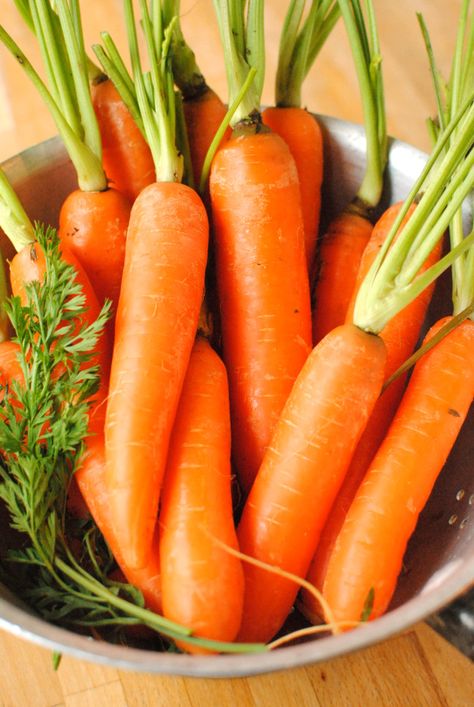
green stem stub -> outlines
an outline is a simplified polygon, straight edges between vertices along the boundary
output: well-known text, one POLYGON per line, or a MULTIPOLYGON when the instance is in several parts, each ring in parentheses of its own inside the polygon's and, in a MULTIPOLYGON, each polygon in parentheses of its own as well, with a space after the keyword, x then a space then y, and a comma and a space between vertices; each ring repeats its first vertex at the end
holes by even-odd
MULTIPOLYGON (((183 159, 176 148, 176 116, 175 95, 171 65, 171 43, 174 26, 173 20, 163 29, 161 9, 152 2, 151 13, 145 0, 140 0, 141 24, 144 34, 150 67, 149 73, 145 74, 141 62, 135 16, 132 0, 125 0, 125 14, 133 78, 133 84, 127 82, 127 88, 139 117, 139 121, 153 157, 157 181, 164 182, 180 182, 183 174, 183 159)), ((115 83, 117 90, 122 96, 122 85, 115 83)), ((117 66, 119 74, 124 72, 117 66)))
POLYGON ((379 333, 389 320, 417 296, 457 259, 473 249, 474 233, 457 243, 446 256, 420 274, 420 270, 465 199, 474 187, 474 98, 471 98, 441 133, 437 144, 421 175, 404 204, 385 239, 384 243, 359 289, 354 308, 353 323, 367 331, 379 333), (414 210, 398 237, 394 240, 404 217, 423 184, 425 189, 414 210), (441 160, 439 159, 447 145, 449 146, 441 160))
MULTIPOLYGON (((433 143, 437 143, 439 136, 439 128, 443 129, 474 91, 474 13, 470 12, 471 0, 463 0, 460 13, 456 40, 449 81, 444 81, 436 62, 427 26, 422 15, 417 14, 429 62, 437 105, 437 126, 432 120, 428 124, 433 143)), ((455 314, 464 311, 474 299, 474 249, 470 249, 459 257, 452 265, 452 288, 453 310, 455 314)), ((451 248, 455 248, 462 243, 465 237, 465 224, 466 220, 461 207, 454 215, 449 227, 451 248)), ((449 140, 446 145, 446 150, 449 145, 449 140)), ((471 218, 473 212, 471 203, 471 218)), ((457 129, 462 129, 462 124, 457 129)))
POLYGON ((243 4, 236 0, 213 0, 218 21, 221 38, 224 48, 225 62, 229 92, 229 104, 233 105, 240 94, 252 67, 256 71, 254 80, 246 92, 233 115, 230 125, 233 127, 239 124, 255 123, 255 116, 260 110, 261 95, 263 87, 265 64, 263 26, 263 0, 249 0, 247 11, 247 21, 243 15, 243 4))
POLYGON ((367 163, 365 175, 357 193, 357 198, 370 209, 375 207, 380 202, 383 186, 383 176, 387 160, 387 138, 383 83, 381 66, 382 62, 372 0, 367 0, 367 20, 365 20, 359 0, 339 0, 339 5, 346 28, 355 64, 363 107, 367 147, 367 163))
POLYGON ((279 55, 275 89, 275 104, 280 107, 302 107, 302 84, 321 49, 341 14, 337 2, 333 0, 311 0, 311 6, 308 14, 303 23, 303 13, 305 5, 305 0, 291 0, 285 20, 280 40, 279 55))
POLYGON ((39 43, 49 84, 48 88, 25 55, 4 28, 0 26, 0 40, 12 54, 30 79, 44 101, 53 118, 77 173, 79 187, 84 191, 104 191, 107 187, 107 181, 102 165, 102 151, 98 125, 93 109, 89 86, 89 66, 84 48, 78 1, 55 0, 54 7, 58 13, 54 12, 52 0, 31 0, 28 11, 23 14, 39 43))
POLYGON ((0 227, 10 241, 17 252, 21 250, 27 245, 33 243, 35 239, 34 227, 26 213, 16 193, 7 178, 4 172, 0 168, 0 227))
POLYGON ((183 96, 184 100, 195 100, 204 94, 208 89, 205 79, 197 63, 195 55, 193 51, 186 42, 181 28, 180 17, 180 0, 162 0, 163 18, 164 25, 167 26, 172 22, 175 24, 171 38, 171 55, 172 69, 175 82, 179 88, 183 96))

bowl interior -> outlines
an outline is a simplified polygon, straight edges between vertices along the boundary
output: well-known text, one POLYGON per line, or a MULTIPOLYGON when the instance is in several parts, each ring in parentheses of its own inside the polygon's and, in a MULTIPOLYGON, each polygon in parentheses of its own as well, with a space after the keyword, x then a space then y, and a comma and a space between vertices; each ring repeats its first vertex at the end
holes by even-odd
MULTIPOLYGON (((202 657, 160 653, 100 643, 47 623, 36 616, 0 584, 0 626, 26 638, 79 657, 142 671, 199 676, 233 676, 248 675, 297 666, 336 656, 381 640, 418 621, 448 602, 464 590, 474 579, 474 481, 472 473, 474 454, 474 410, 471 414, 424 510, 405 557, 404 567, 390 611, 382 618, 348 634, 340 636, 327 636, 279 649, 269 654, 202 657)), ((56 225, 59 205, 75 185, 73 169, 58 139, 54 138, 22 153, 6 162, 3 166, 32 219, 56 225)), ((352 198, 360 183, 364 171, 365 138, 361 127, 336 119, 320 117, 326 141, 322 226, 352 198)), ((388 205, 405 197, 427 158, 415 148, 392 140, 384 194, 379 213, 388 205)), ((442 312, 449 311, 450 292, 446 277, 437 289, 428 320, 433 320, 442 312)), ((0 554, 8 542, 6 519, 0 514, 0 554)), ((3 237, 0 244, 8 258, 12 253, 3 237)))

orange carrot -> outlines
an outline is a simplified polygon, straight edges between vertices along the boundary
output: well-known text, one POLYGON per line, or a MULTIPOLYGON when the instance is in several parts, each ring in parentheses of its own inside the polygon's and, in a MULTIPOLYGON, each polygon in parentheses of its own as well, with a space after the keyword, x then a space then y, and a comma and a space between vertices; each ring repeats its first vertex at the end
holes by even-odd
MULTIPOLYGON (((234 640, 240 626, 243 602, 244 585, 241 561, 216 544, 216 539, 237 549, 237 542, 232 513, 230 453, 231 438, 227 376, 225 367, 206 339, 198 337, 192 351, 170 443, 168 460, 164 479, 159 520, 162 576, 163 612, 165 616, 192 629, 194 635, 226 641, 234 640)), ((180 641, 179 646, 193 653, 200 649, 180 641)))
POLYGON ((264 131, 239 135, 237 131, 236 136, 225 144, 216 155, 211 169, 210 190, 215 237, 217 281, 220 307, 224 357, 229 377, 233 426, 233 456, 244 492, 248 492, 259 467, 275 426, 295 379, 310 351, 311 335, 309 284, 304 249, 304 238, 297 173, 288 148, 280 137, 273 133, 264 131))
POLYGON ((110 490, 111 518, 124 559, 129 567, 142 568, 148 561, 158 507, 160 487, 165 467, 169 439, 197 325, 202 296, 207 252, 208 226, 205 208, 196 193, 184 185, 164 182, 147 186, 133 205, 128 234, 122 286, 116 320, 116 328, 106 425, 107 482, 110 490))
MULTIPOLYGON (((244 508, 238 531, 238 538, 242 552, 302 577, 306 574, 331 505, 341 484, 352 454, 382 386, 385 361, 385 348, 381 339, 347 323, 332 331, 312 352, 296 381, 278 424, 244 508)), ((244 564, 246 584, 242 625, 239 634, 239 640, 269 640, 282 625, 295 599, 298 589, 297 585, 254 566, 244 564)))
POLYGON ((118 304, 125 251, 125 237, 130 215, 130 205, 126 197, 114 189, 107 189, 103 191, 92 191, 74 190, 62 204, 59 217, 59 233, 61 241, 74 253, 89 277, 100 304, 103 304, 106 299, 112 299, 114 313, 118 304))
POLYGON ((112 81, 102 73, 97 80, 92 83, 92 99, 102 139, 103 157, 103 164, 110 186, 124 194, 132 203, 145 186, 155 181, 155 173, 153 159, 148 145, 135 122, 130 112, 121 98, 112 81))
POLYGON ((321 188, 323 176, 323 142, 321 129, 314 116, 304 109, 293 107, 281 107, 267 108, 262 115, 263 122, 282 138, 288 146, 296 164, 300 186, 305 236, 305 243, 308 272, 312 273, 316 250, 316 241, 318 232, 321 201, 321 188))
POLYGON ((23 378, 22 370, 18 359, 18 355, 20 350, 19 346, 16 342, 10 341, 0 342, 0 399, 3 399, 3 389, 13 380, 21 381, 23 378))
POLYGON ((321 239, 318 248, 319 262, 314 293, 315 307, 313 311, 313 342, 317 343, 332 329, 345 321, 356 283, 361 257, 370 239, 373 227, 371 221, 358 213, 347 208, 343 213, 330 223, 327 231, 321 239))
MULTIPOLYGON (((310 583, 321 589, 328 560, 345 516, 369 465, 384 437, 403 394, 407 376, 400 376, 379 397, 362 436, 356 448, 344 481, 332 507, 323 531, 307 577, 310 583)), ((389 321, 380 334, 386 346, 387 354, 385 379, 389 378, 404 362, 411 354, 417 342, 434 287, 432 284, 398 314, 389 321)), ((371 237, 362 257, 357 280, 359 284, 366 275, 388 232, 400 209, 401 204, 396 204, 386 210, 375 226, 371 237)), ((301 607, 304 614, 314 622, 320 606, 309 592, 302 591, 301 607)), ((440 246, 436 246, 423 266, 422 271, 431 266, 439 257, 440 246)), ((412 205, 404 219, 401 228, 405 224, 416 206, 412 205)), ((353 307, 350 305, 346 320, 351 321, 353 307)))
MULTIPOLYGON (((360 619, 370 590, 374 591, 374 600, 370 618, 375 618, 386 610, 394 591, 408 540, 414 530, 418 517, 428 498, 470 407, 474 394, 474 368, 472 364, 474 341, 474 323, 467 319, 417 362, 408 387, 392 424, 349 510, 329 561, 323 587, 324 596, 333 610, 336 619, 360 619)), ((428 340, 446 320, 435 325, 427 335, 428 340)))
POLYGON ((323 3, 318 0, 312 0, 308 13, 303 22, 303 4, 295 0, 290 0, 280 40, 278 64, 275 85, 275 107, 268 108, 262 113, 263 122, 284 139, 296 163, 300 185, 308 271, 312 279, 314 271, 321 202, 321 188, 323 176, 323 137, 318 121, 302 105, 302 85, 319 52, 338 19, 340 13, 337 1, 323 3))
POLYGON ((157 613, 161 613, 162 607, 158 533, 154 537, 148 563, 142 568, 138 570, 128 565, 122 555, 120 546, 115 537, 110 519, 110 505, 109 494, 106 482, 104 442, 103 436, 99 433, 91 436, 88 440, 85 452, 76 472, 74 478, 93 518, 106 540, 112 553, 128 582, 138 588, 142 592, 147 607, 157 613))

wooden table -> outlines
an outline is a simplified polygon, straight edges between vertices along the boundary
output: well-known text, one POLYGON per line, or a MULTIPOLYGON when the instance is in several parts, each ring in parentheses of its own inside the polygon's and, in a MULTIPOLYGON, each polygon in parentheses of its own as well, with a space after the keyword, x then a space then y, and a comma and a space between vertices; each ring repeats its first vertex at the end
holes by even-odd
MULTIPOLYGON (((204 705, 211 707, 266 705, 274 707, 329 705, 451 706, 459 707, 473 704, 474 672, 471 663, 423 623, 400 636, 357 654, 310 667, 261 677, 215 681, 145 675, 123 672, 64 657, 57 673, 52 672, 51 656, 47 651, 0 632, 0 706, 5 707, 44 707, 66 705, 70 707, 172 706, 181 707, 204 705)), ((427 65, 414 10, 423 11, 429 24, 440 67, 447 74, 461 0, 416 0, 375 0, 383 51, 389 132, 424 149, 430 147, 423 120, 433 112, 434 102, 427 65)), ((10 56, 0 50, 0 161, 57 132, 41 102, 10 56)), ((309 109, 360 122, 362 118, 357 86, 343 29, 340 25, 328 42, 305 84, 304 99, 309 109)), ((226 88, 220 48, 210 0, 182 0, 183 29, 210 84, 225 97, 226 88)), ((108 29, 123 49, 122 0, 88 1, 82 3, 88 42, 98 41, 99 30, 108 29)), ((287 3, 282 0, 266 0, 267 72, 263 101, 271 104, 279 34, 287 3)), ((28 30, 21 25, 12 0, 2 0, 1 21, 34 60, 38 55, 28 30)))

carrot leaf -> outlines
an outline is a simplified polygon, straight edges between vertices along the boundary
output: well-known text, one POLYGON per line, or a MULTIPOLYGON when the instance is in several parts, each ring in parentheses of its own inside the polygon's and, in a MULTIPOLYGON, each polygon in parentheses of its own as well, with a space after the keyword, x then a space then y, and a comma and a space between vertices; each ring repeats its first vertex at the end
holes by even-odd
POLYGON ((339 4, 331 0, 311 0, 311 6, 306 18, 303 23, 303 14, 306 0, 291 0, 281 33, 278 64, 275 88, 275 102, 277 106, 293 106, 300 107, 302 103, 301 93, 303 82, 323 45, 340 16, 339 4))
POLYGON ((180 12, 180 0, 162 0, 163 16, 164 25, 167 26, 174 20, 174 26, 171 38, 172 46, 171 58, 173 74, 177 85, 180 89, 184 99, 195 99, 207 91, 207 85, 204 77, 198 66, 195 55, 193 51, 186 42, 183 35, 179 18, 180 12))
POLYGON ((5 30, 0 25, 0 40, 15 58, 32 82, 45 103, 55 122, 76 171, 80 188, 85 191, 101 191, 107 189, 107 182, 101 159, 101 145, 98 127, 94 113, 88 85, 89 66, 84 50, 82 39, 82 31, 80 37, 75 33, 79 31, 79 10, 76 0, 70 5, 64 0, 58 0, 58 6, 61 18, 52 10, 51 0, 31 0, 29 5, 35 33, 39 43, 49 84, 48 88, 23 52, 5 30))
POLYGON ((17 252, 35 240, 34 228, 21 203, 16 193, 10 183, 4 171, 0 168, 0 227, 12 244, 17 252))
POLYGON ((250 85, 233 116, 230 123, 232 127, 239 125, 258 125, 260 121, 260 101, 264 70, 263 23, 263 0, 249 0, 246 24, 243 13, 243 4, 238 0, 214 0, 214 4, 224 51, 225 62, 229 92, 229 104, 234 104, 241 91, 252 67, 257 70, 257 82, 250 85))

